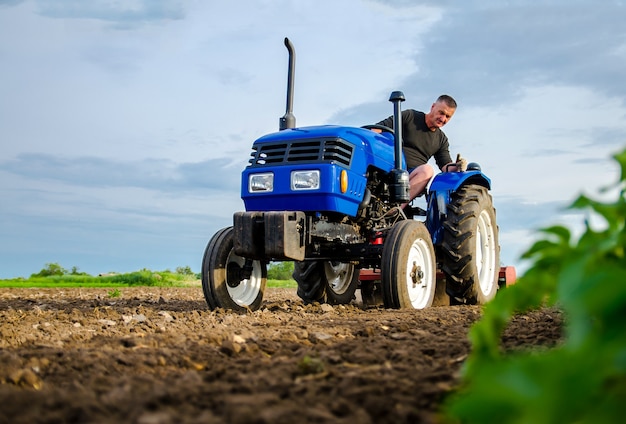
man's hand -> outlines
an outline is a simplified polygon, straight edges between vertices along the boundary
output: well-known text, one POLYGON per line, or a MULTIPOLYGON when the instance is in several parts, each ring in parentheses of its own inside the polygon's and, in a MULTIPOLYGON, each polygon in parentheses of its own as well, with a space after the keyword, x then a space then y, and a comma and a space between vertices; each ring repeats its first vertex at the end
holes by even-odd
POLYGON ((464 172, 468 169, 467 168, 468 163, 466 159, 460 156, 462 155, 458 154, 457 153, 456 164, 457 172, 464 172))

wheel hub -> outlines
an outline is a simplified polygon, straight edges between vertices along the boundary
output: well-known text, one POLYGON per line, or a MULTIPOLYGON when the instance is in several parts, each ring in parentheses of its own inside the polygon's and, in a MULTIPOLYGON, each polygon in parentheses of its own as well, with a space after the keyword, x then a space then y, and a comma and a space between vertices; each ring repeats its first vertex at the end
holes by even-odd
POLYGON ((418 266, 416 262, 414 260, 413 265, 410 273, 410 277, 413 283, 413 287, 417 287, 418 284, 421 284, 424 277, 424 273, 421 268, 421 266, 418 266))
POLYGON ((232 262, 228 264, 227 273, 226 284, 231 288, 235 288, 239 286, 242 281, 241 277, 242 271, 241 267, 237 264, 232 262))
POLYGON ((349 288, 352 277, 353 268, 350 264, 333 261, 324 263, 324 268, 326 279, 330 288, 336 293, 340 294, 345 292, 349 288))
POLYGON ((228 264, 228 277, 226 282, 229 287, 234 288, 238 287, 244 280, 250 280, 253 270, 253 261, 250 259, 246 259, 242 267, 237 262, 232 262, 228 264))

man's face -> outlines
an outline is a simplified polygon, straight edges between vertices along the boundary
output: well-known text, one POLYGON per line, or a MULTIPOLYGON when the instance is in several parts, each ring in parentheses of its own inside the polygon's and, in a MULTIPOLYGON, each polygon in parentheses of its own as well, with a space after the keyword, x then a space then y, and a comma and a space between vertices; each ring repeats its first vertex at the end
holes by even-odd
POLYGON ((444 102, 436 102, 431 106, 431 110, 426 116, 426 123, 430 130, 433 131, 444 126, 452 117, 456 109, 449 106, 444 102))

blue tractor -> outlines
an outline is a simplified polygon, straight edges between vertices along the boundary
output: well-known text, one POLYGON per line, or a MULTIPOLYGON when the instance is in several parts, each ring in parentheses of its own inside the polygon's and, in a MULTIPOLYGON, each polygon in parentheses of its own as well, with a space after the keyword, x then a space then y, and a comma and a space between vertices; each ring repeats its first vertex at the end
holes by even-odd
POLYGON ((268 263, 275 261, 294 261, 294 277, 298 284, 298 293, 305 302, 350 303, 360 288, 363 300, 382 299, 385 307, 422 309, 436 304, 453 303, 482 304, 493 298, 499 287, 505 283, 499 264, 498 228, 490 193, 491 183, 476 163, 470 163, 466 172, 444 173, 435 176, 425 196, 424 220, 406 214, 400 206, 409 200, 409 181, 403 157, 400 119, 403 94, 396 90, 390 97, 394 111, 394 129, 377 126, 351 127, 330 125, 297 127, 292 110, 294 86, 295 52, 292 43, 286 37, 285 42, 289 55, 286 114, 280 118, 279 131, 261 137, 253 143, 249 164, 242 173, 241 194, 246 210, 234 214, 233 225, 218 231, 210 240, 204 254, 202 266, 202 285, 205 298, 210 308, 223 308, 242 312, 259 309, 266 286, 268 263))

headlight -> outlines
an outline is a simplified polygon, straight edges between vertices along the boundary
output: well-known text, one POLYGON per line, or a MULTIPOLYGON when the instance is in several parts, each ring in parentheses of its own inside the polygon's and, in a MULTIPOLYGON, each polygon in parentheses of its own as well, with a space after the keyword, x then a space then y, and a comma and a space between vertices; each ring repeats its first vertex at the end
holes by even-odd
POLYGON ((320 174, 319 170, 311 170, 309 171, 292 171, 291 176, 291 190, 315 190, 320 188, 320 174))
POLYGON ((261 174, 253 174, 249 176, 248 191, 252 193, 255 192, 273 192, 274 173, 263 173, 261 174))

